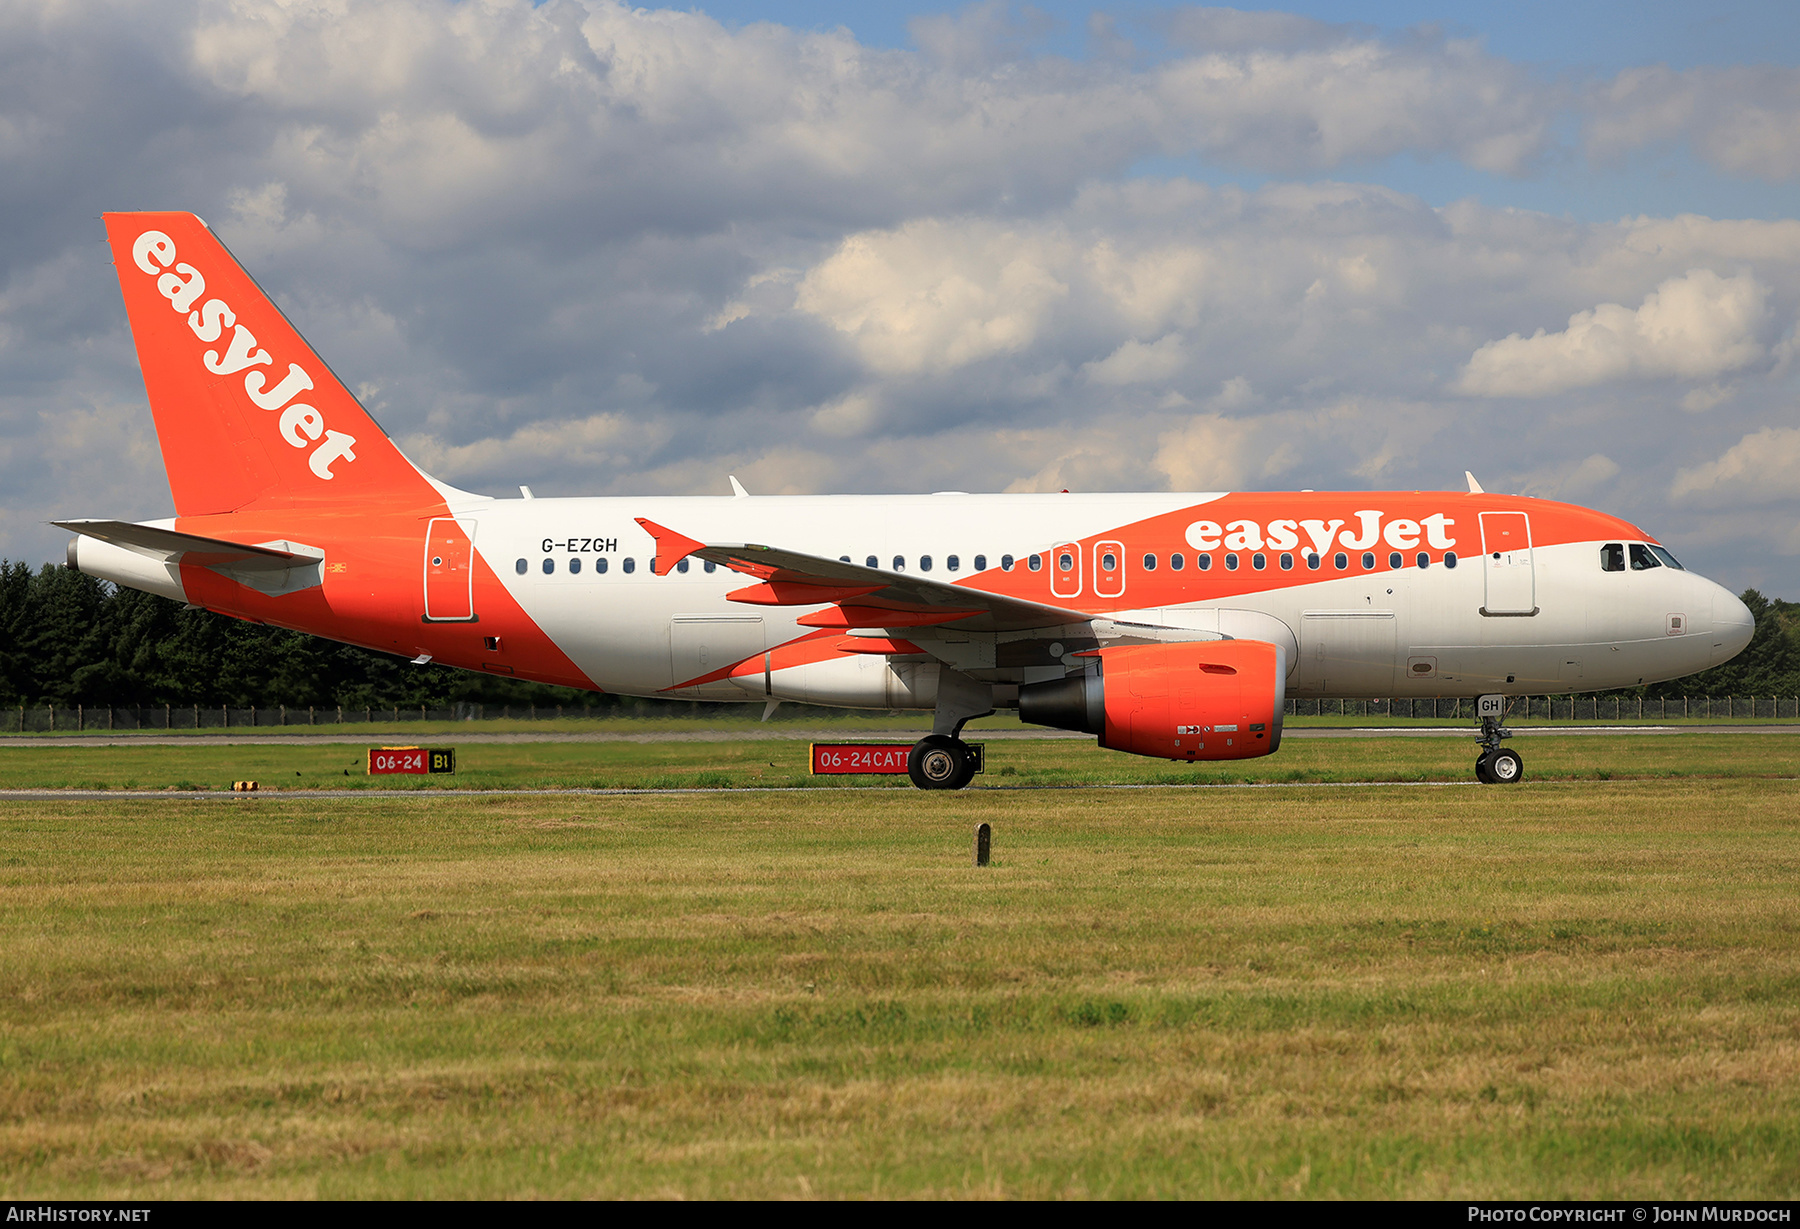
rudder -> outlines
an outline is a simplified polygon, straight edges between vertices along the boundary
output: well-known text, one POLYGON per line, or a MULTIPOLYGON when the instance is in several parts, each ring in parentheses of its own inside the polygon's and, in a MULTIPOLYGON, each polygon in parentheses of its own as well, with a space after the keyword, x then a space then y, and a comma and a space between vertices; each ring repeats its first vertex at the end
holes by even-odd
POLYGON ((300 502, 435 503, 439 494, 397 448, 206 225, 190 212, 106 213, 104 219, 178 515, 192 516, 300 502))

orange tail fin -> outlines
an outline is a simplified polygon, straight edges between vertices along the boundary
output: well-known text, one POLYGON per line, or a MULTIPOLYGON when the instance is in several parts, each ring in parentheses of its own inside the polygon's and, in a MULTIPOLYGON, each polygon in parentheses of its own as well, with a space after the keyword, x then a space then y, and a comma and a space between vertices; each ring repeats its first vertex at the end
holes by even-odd
POLYGON ((439 494, 394 445, 205 224, 190 213, 106 213, 106 225, 178 515, 190 516, 301 502, 430 504, 439 494))

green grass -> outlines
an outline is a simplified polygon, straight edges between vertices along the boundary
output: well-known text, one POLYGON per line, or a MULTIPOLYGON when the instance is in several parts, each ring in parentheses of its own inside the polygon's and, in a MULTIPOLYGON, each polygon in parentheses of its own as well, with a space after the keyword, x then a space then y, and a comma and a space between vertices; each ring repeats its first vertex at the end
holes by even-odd
POLYGON ((1795 1198, 1800 1187, 1800 795, 1784 780, 1678 779, 1531 783, 1517 788, 763 793, 540 798, 278 797, 0 803, 0 1197, 375 1196, 1071 1196, 1795 1198), (969 867, 970 831, 993 822, 995 865, 969 867))
MULTIPOLYGON (((486 788, 649 788, 782 786, 828 789, 911 789, 904 777, 811 777, 806 740, 476 743, 458 746, 456 775, 371 777, 366 774, 366 749, 383 741, 379 736, 366 742, 335 744, 41 746, 26 742, 0 743, 0 789, 226 789, 237 780, 256 780, 261 790, 315 789, 434 790, 486 788)), ((987 770, 975 788, 1133 784, 1467 781, 1477 752, 1471 735, 1368 739, 1288 739, 1276 754, 1259 760, 1193 765, 1145 759, 1101 750, 1092 739, 994 739, 987 744, 987 770)), ((1665 736, 1598 735, 1522 737, 1511 744, 1525 759, 1529 778, 1539 781, 1679 777, 1800 777, 1800 737, 1693 733, 1665 736)), ((852 736, 905 742, 904 736, 876 734, 852 736)), ((457 745, 454 738, 423 740, 434 745, 457 745)))

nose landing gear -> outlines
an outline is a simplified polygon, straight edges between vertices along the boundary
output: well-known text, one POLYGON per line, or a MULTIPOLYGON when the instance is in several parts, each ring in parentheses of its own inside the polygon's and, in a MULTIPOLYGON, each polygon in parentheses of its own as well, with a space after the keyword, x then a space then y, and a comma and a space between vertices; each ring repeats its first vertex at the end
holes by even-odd
POLYGON ((1499 695, 1485 695, 1478 698, 1477 709, 1482 724, 1478 740, 1483 749, 1475 764, 1475 776, 1483 784, 1514 784, 1523 778, 1523 759, 1516 752, 1501 746, 1501 740, 1513 737, 1512 732, 1504 729, 1502 722, 1507 702, 1506 697, 1499 695))

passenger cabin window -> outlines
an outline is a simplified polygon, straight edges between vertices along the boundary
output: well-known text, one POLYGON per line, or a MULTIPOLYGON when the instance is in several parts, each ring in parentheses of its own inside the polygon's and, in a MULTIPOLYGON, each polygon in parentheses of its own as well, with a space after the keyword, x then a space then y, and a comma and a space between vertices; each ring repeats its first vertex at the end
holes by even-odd
POLYGON ((928 572, 932 570, 933 564, 932 556, 928 555, 922 555, 919 560, 919 567, 921 572, 928 572))
POLYGON ((1608 543, 1601 546, 1600 551, 1601 568, 1603 572, 1621 572, 1625 570, 1625 557, 1623 543, 1608 543))
POLYGON ((1631 543, 1629 547, 1631 570, 1647 570, 1662 566, 1660 562, 1647 546, 1639 543, 1631 543))
POLYGON ((1364 570, 1373 570, 1375 566, 1375 555, 1371 552, 1364 552, 1361 557, 1361 565, 1364 570))
POLYGON ((1064 552, 1058 555, 1057 563, 1059 572, 1067 573, 1073 570, 1074 562, 1072 553, 1064 552))
POLYGON ((574 557, 569 560, 568 569, 571 574, 579 574, 583 563, 579 557, 574 557))
POLYGON ((1034 554, 1027 558, 1028 569, 1034 572, 1041 570, 1042 566, 1042 561, 1041 556, 1034 554))
POLYGON ((1158 563, 1157 555, 1151 553, 1147 553, 1143 556, 1142 565, 1145 571, 1154 571, 1158 563))
POLYGON ((1443 563, 1446 568, 1454 569, 1457 565, 1457 555, 1453 552, 1446 552, 1443 558, 1443 563))
MULTIPOLYGON (((598 557, 595 561, 595 570, 597 574, 605 574, 608 570, 608 560, 604 557, 598 557)), ((707 569, 712 571, 712 565, 708 563, 707 569)))
POLYGON ((1266 555, 1260 552, 1252 555, 1252 565, 1255 570, 1265 570, 1267 561, 1266 555))
POLYGON ((1117 570, 1117 556, 1111 552, 1105 552, 1102 556, 1102 569, 1109 572, 1117 570))
POLYGON ((1292 570, 1294 563, 1294 558, 1293 554, 1284 552, 1279 557, 1279 565, 1282 570, 1292 570))
POLYGON ((1662 561, 1664 565, 1679 570, 1686 570, 1666 548, 1656 545, 1650 545, 1649 548, 1656 557, 1662 561))
POLYGON ((1174 571, 1179 571, 1183 569, 1185 562, 1185 558, 1182 554, 1176 553, 1170 555, 1169 562, 1170 569, 1174 571))
POLYGON ((1002 572, 1008 572, 1012 571, 1015 565, 1015 558, 1009 554, 1001 556, 1000 565, 1002 572))
POLYGON ((1425 569, 1429 567, 1430 561, 1430 555, 1426 552, 1419 552, 1416 557, 1416 563, 1418 568, 1425 569))
POLYGON ((1403 556, 1397 552, 1392 552, 1389 557, 1389 568, 1397 570, 1403 568, 1404 564, 1403 556))
MULTIPOLYGON (((708 574, 713 574, 716 570, 716 562, 708 560, 703 563, 703 571, 708 574)), ((604 560, 599 560, 601 565, 600 570, 605 571, 604 560)))
POLYGON ((897 555, 893 557, 892 565, 892 570, 896 572, 905 572, 905 561, 903 556, 897 555))
POLYGON ((983 571, 987 569, 987 560, 984 554, 979 554, 974 557, 973 566, 974 570, 978 571, 983 571))
POLYGON ((523 575, 528 572, 528 560, 521 558, 516 561, 515 568, 516 574, 523 575))
POLYGON ((1316 553, 1309 553, 1306 557, 1306 561, 1307 567, 1311 570, 1318 570, 1321 566, 1321 557, 1316 553))
POLYGON ((871 569, 877 569, 879 566, 879 558, 873 555, 866 557, 864 566, 871 569))
POLYGON ((850 556, 840 556, 838 560, 847 564, 851 563, 852 561, 850 556))
POLYGON ((542 569, 543 574, 548 575, 553 574, 555 569, 555 563, 553 559, 549 558, 542 559, 542 569))
POLYGON ((1346 553, 1342 552, 1337 552, 1334 556, 1333 562, 1336 570, 1346 570, 1348 567, 1348 557, 1346 553))
POLYGON ((1196 564, 1199 569, 1203 571, 1209 570, 1212 565, 1212 556, 1208 553, 1201 553, 1196 556, 1196 564))
POLYGON ((689 563, 688 559, 684 558, 677 562, 676 569, 677 573, 686 574, 689 570, 689 563))
POLYGON ((956 572, 960 570, 960 557, 954 554, 947 556, 945 563, 947 571, 956 572))
POLYGON ((1239 563, 1237 554, 1233 553, 1229 553, 1224 556, 1224 563, 1227 570, 1233 571, 1237 570, 1239 563))
POLYGON ((622 560, 621 567, 623 572, 630 574, 635 571, 635 559, 631 557, 626 557, 622 560))

